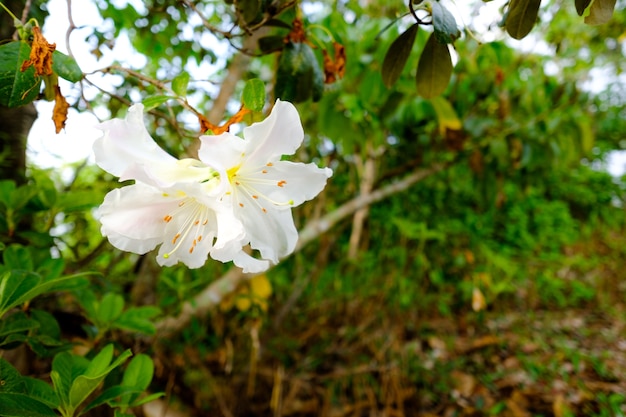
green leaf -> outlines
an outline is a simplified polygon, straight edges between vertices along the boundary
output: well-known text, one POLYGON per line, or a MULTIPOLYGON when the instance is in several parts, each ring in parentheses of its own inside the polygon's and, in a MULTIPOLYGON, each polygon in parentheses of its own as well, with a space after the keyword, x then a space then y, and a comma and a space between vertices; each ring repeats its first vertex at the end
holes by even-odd
POLYGON ((69 81, 74 83, 78 82, 83 78, 83 74, 75 59, 56 50, 53 53, 53 61, 52 68, 55 73, 62 78, 69 81))
POLYGON ((79 376, 73 380, 69 393, 69 403, 71 408, 75 409, 91 394, 111 371, 133 354, 128 350, 124 351, 114 362, 109 365, 108 364, 112 356, 113 346, 110 344, 105 347, 93 360, 84 374, 79 376))
POLYGON ((37 194, 41 202, 45 208, 49 208, 53 207, 57 197, 57 191, 54 183, 47 172, 39 171, 34 171, 32 175, 36 182, 37 188, 37 194))
POLYGON ((25 385, 25 393, 30 397, 43 403, 52 408, 57 408, 59 405, 59 400, 56 395, 53 388, 43 380, 38 379, 30 377, 23 377, 23 381, 25 385))
POLYGON ((38 321, 25 317, 24 312, 20 312, 9 316, 0 322, 0 337, 6 336, 12 333, 17 333, 29 331, 37 328, 41 325, 38 321))
POLYGON ((148 355, 142 354, 138 354, 131 360, 126 369, 122 381, 122 385, 136 387, 142 390, 147 389, 152 379, 154 371, 154 365, 152 360, 148 355))
POLYGON ((57 198, 56 207, 59 211, 67 212, 82 211, 92 208, 99 205, 103 201, 103 196, 99 193, 92 191, 70 191, 59 194, 57 198))
POLYGON ((144 105, 144 111, 146 112, 155 108, 169 100, 173 98, 173 97, 165 95, 155 95, 157 96, 152 96, 147 98, 143 100, 142 104, 144 105))
POLYGON ((58 417, 57 413, 44 403, 32 398, 28 395, 25 394, 0 392, 0 415, 4 417, 58 417))
POLYGON ((161 313, 159 308, 151 306, 142 306, 140 307, 132 308, 124 312, 113 324, 115 327, 130 331, 132 331, 152 335, 156 333, 156 328, 151 319, 153 317, 161 313))
POLYGON ((579 16, 583 16, 583 15, 590 4, 591 4, 592 0, 575 0, 575 4, 576 10, 579 16))
POLYGON ((32 299, 39 295, 49 291, 56 291, 64 287, 71 283, 74 284, 76 280, 81 280, 83 275, 90 273, 84 273, 59 277, 41 282, 41 277, 31 272, 15 270, 6 273, 0 277, 0 317, 2 317, 7 311, 16 306, 32 299))
POLYGON ((0 202, 6 207, 10 207, 11 196, 16 188, 15 182, 11 180, 2 180, 0 183, 0 202))
POLYGON ((279 60, 274 93, 275 97, 286 101, 295 102, 302 102, 311 98, 317 102, 322 96, 324 85, 324 77, 321 69, 310 46, 305 43, 294 43, 290 42, 284 47, 279 60))
POLYGON ((163 392, 157 392, 159 393, 154 393, 146 396, 132 403, 133 408, 134 407, 138 407, 142 405, 152 401, 165 395, 165 393, 163 392))
POLYGON ((62 273, 65 267, 65 261, 61 258, 48 258, 43 261, 39 263, 36 269, 36 272, 41 275, 44 280, 49 280, 58 278, 62 273))
POLYGON ((236 2, 238 11, 245 22, 249 23, 253 22, 259 13, 261 6, 260 0, 239 0, 236 2))
POLYGON ((422 52, 418 65, 416 77, 417 86, 417 90, 420 95, 425 98, 432 98, 444 92, 450 80, 453 68, 449 50, 447 44, 440 43, 434 34, 431 34, 422 52))
POLYGON ((445 43, 453 43, 460 35, 460 31, 458 28, 457 23, 453 15, 437 0, 431 3, 434 32, 440 42, 445 43))
POLYGON ((244 107, 252 111, 257 112, 262 111, 265 104, 265 86, 262 80, 255 78, 247 81, 244 87, 242 95, 242 100, 244 107))
POLYGON ((11 42, 0 46, 0 104, 9 107, 18 107, 29 103, 36 99, 40 90, 41 78, 35 75, 35 70, 33 66, 29 67, 26 71, 22 72, 21 69, 23 62, 29 59, 31 48, 25 41, 19 41, 17 42, 11 42))
POLYGON ((58 322, 53 315, 48 312, 44 310, 35 309, 31 309, 30 312, 32 319, 36 320, 39 324, 39 330, 38 334, 43 334, 48 336, 57 340, 61 338, 61 330, 58 322))
POLYGON ((108 324, 113 322, 121 315, 124 308, 124 300, 122 296, 118 294, 112 293, 107 293, 100 302, 96 318, 97 322, 101 324, 108 324))
POLYGON ((280 35, 272 35, 259 38, 258 43, 259 48, 263 54, 268 54, 268 53, 280 50, 284 47, 285 43, 284 42, 284 36, 280 35))
POLYGON ((26 271, 12 270, 14 271, 8 271, 1 276, 0 277, 0 317, 4 316, 4 314, 12 308, 30 299, 25 295, 38 286, 41 278, 36 274, 26 271))
POLYGON ((382 68, 382 78, 385 85, 389 88, 394 84, 400 76, 409 57, 414 43, 419 26, 418 24, 415 24, 410 27, 397 38, 393 42, 390 46, 385 56, 382 68))
MULTIPOLYGON (((172 89, 178 96, 185 97, 187 94, 188 85, 190 78, 190 76, 188 72, 183 72, 175 77, 172 81, 172 89)), ((145 101, 144 104, 145 106, 145 101)))
POLYGON ((67 409, 70 405, 69 394, 70 396, 70 388, 74 379, 83 374, 89 365, 89 361, 85 358, 80 356, 74 355, 68 352, 61 352, 54 357, 52 364, 52 370, 50 374, 56 394, 60 401, 61 406, 67 409))
POLYGON ((0 358, 0 379, 2 382, 0 385, 0 393, 24 393, 25 387, 21 374, 12 366, 9 362, 2 358, 0 358))
POLYGON ((107 368, 111 362, 112 358, 113 358, 114 348, 112 344, 108 344, 92 359, 88 367, 84 372, 84 376, 92 377, 101 375, 107 368))
POLYGON ((509 6, 505 21, 505 27, 510 36, 518 40, 523 38, 531 31, 537 20, 538 12, 540 6, 541 0, 511 0, 509 6))
POLYGON ((589 25, 600 25, 606 23, 611 20, 615 6, 617 0, 594 0, 589 8, 589 15, 585 17, 584 22, 589 25))
POLYGON ((12 244, 7 247, 3 254, 3 259, 6 269, 27 270, 29 271, 34 269, 34 264, 30 252, 26 247, 16 244, 12 244))
POLYGON ((37 187, 33 185, 24 185, 15 189, 11 194, 8 207, 12 208, 16 210, 21 208, 25 206, 38 192, 37 187))
POLYGON ((431 103, 437 115, 439 126, 439 130, 442 135, 449 129, 452 130, 458 130, 462 129, 462 123, 449 101, 443 97, 439 96, 431 98, 431 103))
POLYGON ((118 397, 125 395, 138 394, 144 390, 131 386, 125 386, 117 385, 109 388, 104 391, 100 394, 83 409, 81 411, 81 415, 85 414, 92 409, 106 403, 108 403, 118 397))

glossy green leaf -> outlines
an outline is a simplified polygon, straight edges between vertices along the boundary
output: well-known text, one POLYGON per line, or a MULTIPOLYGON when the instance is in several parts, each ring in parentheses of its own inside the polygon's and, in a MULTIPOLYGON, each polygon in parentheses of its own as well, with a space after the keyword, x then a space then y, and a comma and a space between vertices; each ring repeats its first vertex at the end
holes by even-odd
POLYGON ((78 82, 83 78, 83 74, 75 59, 56 50, 53 53, 53 62, 52 67, 54 72, 60 77, 64 79, 74 83, 78 82))
POLYGON ((242 100, 244 107, 252 111, 258 112, 263 110, 265 103, 265 84, 259 78, 254 78, 246 82, 242 95, 242 100))
POLYGON ((418 65, 416 77, 417 86, 417 90, 420 95, 425 98, 432 98, 444 92, 448 84, 453 70, 450 53, 448 49, 448 45, 439 42, 434 34, 431 34, 422 52, 418 65))
MULTIPOLYGON (((187 95, 187 91, 190 78, 189 72, 183 72, 175 77, 172 81, 172 90, 178 95, 183 97, 187 95)), ((144 104, 145 107, 145 101, 144 104)))
MULTIPOLYGON (((123 375, 122 384, 124 386, 137 388, 141 392, 147 389, 152 380, 154 372, 154 365, 152 359, 148 356, 144 354, 137 354, 129 363, 123 375)), ((121 400, 124 404, 132 404, 138 396, 129 394, 122 397, 121 400)))
POLYGON ((23 377, 22 379, 24 383, 25 389, 25 393, 30 397, 45 404, 51 408, 55 408, 59 406, 59 400, 56 395, 53 388, 49 384, 42 380, 30 377, 23 377))
POLYGON ((128 357, 133 356, 129 349, 125 351, 114 361, 109 365, 108 363, 112 357, 113 346, 110 344, 105 347, 92 361, 89 366, 85 371, 83 375, 80 375, 73 380, 69 393, 69 403, 71 408, 76 409, 98 386, 111 371, 125 361, 128 357))
POLYGON ((0 104, 9 107, 15 107, 22 106, 31 102, 37 98, 40 90, 41 78, 36 76, 34 67, 30 67, 22 73, 21 68, 23 62, 29 59, 31 49, 27 42, 21 41, 0 45, 0 104))
POLYGON ((532 29, 536 23, 541 0, 511 0, 509 6, 505 22, 505 27, 510 36, 517 40, 524 38, 532 29))
POLYGON ((610 21, 613 15, 614 9, 616 4, 616 0, 594 0, 589 7, 589 14, 585 17, 584 22, 589 25, 600 25, 606 23, 610 21))
POLYGON ((131 360, 126 369, 122 381, 122 385, 137 387, 144 390, 148 387, 152 379, 154 371, 154 365, 152 360, 148 355, 142 354, 138 354, 131 360))
POLYGON ((397 81, 401 74, 410 55, 418 30, 419 26, 418 24, 414 24, 393 41, 388 50, 383 61, 382 72, 382 78, 385 86, 390 87, 397 81))
POLYGON ((290 43, 286 45, 281 54, 276 75, 275 91, 274 93, 275 97, 286 101, 295 102, 302 102, 312 98, 314 101, 318 101, 322 96, 324 85, 324 79, 322 71, 310 46, 305 43, 290 43))
POLYGON ((4 417, 58 417, 57 413, 45 404, 42 402, 32 398, 28 395, 19 393, 12 393, 0 392, 0 415, 4 417))
POLYGON ((76 280, 82 280, 83 275, 87 275, 90 273, 84 273, 73 275, 68 275, 48 280, 43 281, 40 275, 28 271, 15 270, 3 273, 0 277, 0 318, 12 308, 31 300, 37 296, 49 291, 57 291, 61 288, 65 288, 68 285, 73 286, 76 280))
POLYGON ((575 4, 576 10, 579 16, 583 16, 583 15, 590 4, 591 4, 592 0, 575 0, 575 4))
POLYGON ((69 396, 72 383, 76 377, 84 373, 89 365, 89 361, 85 358, 80 356, 74 355, 68 352, 61 352, 54 357, 52 364, 52 370, 50 374, 54 389, 62 407, 66 408, 70 407, 70 403, 69 396))
POLYGON ((8 271, 0 276, 0 317, 1 317, 12 308, 28 300, 27 294, 39 285, 40 277, 36 274, 26 271, 15 270, 11 271, 8 271))
POLYGON ((460 35, 460 31, 458 28, 457 23, 453 15, 438 1, 432 1, 431 5, 432 7, 432 16, 434 32, 440 42, 445 43, 453 43, 460 35))
POLYGON ((173 98, 173 97, 165 95, 157 95, 155 96, 151 96, 144 99, 142 103, 144 106, 144 111, 146 112, 151 110, 155 108, 173 98))

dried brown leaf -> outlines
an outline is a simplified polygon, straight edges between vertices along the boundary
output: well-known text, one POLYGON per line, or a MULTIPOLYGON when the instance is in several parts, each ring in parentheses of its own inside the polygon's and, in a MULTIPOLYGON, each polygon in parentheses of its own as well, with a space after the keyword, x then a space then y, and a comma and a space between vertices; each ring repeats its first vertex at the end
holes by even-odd
POLYGON ((53 57, 53 53, 56 48, 56 44, 50 44, 43 36, 39 27, 36 25, 33 29, 33 40, 31 46, 31 52, 28 60, 24 61, 21 68, 22 73, 31 66, 34 66, 36 76, 46 75, 51 75, 53 72, 52 67, 53 57))
POLYGON ((55 129, 57 134, 65 127, 69 105, 67 101, 61 92, 60 88, 57 84, 55 87, 55 106, 54 106, 52 119, 55 125, 55 129))

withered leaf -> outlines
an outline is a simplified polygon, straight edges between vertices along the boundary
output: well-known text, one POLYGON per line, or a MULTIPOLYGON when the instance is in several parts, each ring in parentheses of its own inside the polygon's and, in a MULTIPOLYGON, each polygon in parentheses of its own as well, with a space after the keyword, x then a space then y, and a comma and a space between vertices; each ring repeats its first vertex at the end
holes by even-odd
POLYGON ((57 134, 65 127, 69 105, 67 101, 61 92, 60 88, 57 84, 55 87, 55 106, 54 106, 52 119, 55 125, 55 129, 57 134))
POLYGON ((44 36, 43 36, 39 27, 35 26, 33 29, 33 39, 29 59, 24 62, 21 67, 21 71, 23 72, 31 66, 34 66, 36 76, 46 75, 51 75, 53 72, 52 68, 53 58, 53 53, 56 48, 56 44, 52 44, 48 43, 44 36))

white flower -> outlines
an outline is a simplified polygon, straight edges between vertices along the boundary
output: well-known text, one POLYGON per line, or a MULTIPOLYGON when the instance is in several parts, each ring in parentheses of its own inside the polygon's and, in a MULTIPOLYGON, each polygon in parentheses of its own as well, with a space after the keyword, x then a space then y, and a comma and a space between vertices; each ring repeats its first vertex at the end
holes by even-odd
POLYGON ((233 260, 248 272, 258 272, 267 268, 267 262, 239 263, 241 248, 240 242, 245 235, 242 224, 233 215, 231 208, 219 202, 217 197, 223 187, 216 171, 199 161, 191 159, 178 160, 160 148, 146 130, 143 121, 143 106, 139 104, 131 107, 125 120, 115 119, 100 124, 104 135, 93 144, 97 165, 123 180, 134 179, 135 184, 116 189, 107 194, 97 213, 102 225, 101 231, 117 249, 145 255, 161 243, 157 259, 158 264, 167 266, 182 262, 191 268, 198 268, 204 264, 209 254, 214 258, 224 261, 233 260))
POLYGON ((269 117, 244 129, 242 139, 229 133, 201 137, 200 159, 176 159, 158 146, 143 124, 143 106, 139 104, 131 107, 125 120, 115 119, 101 124, 104 135, 93 144, 98 166, 123 180, 135 180, 135 184, 116 189, 107 194, 97 213, 100 219, 102 234, 108 237, 111 244, 121 250, 144 254, 160 246, 156 262, 167 266, 182 262, 191 268, 201 267, 208 257, 224 262, 232 261, 246 272, 261 272, 294 250, 298 236, 291 213, 291 208, 315 197, 324 187, 332 171, 315 165, 281 161, 282 155, 291 155, 301 145, 304 135, 297 109, 289 103, 277 101, 269 117), (244 249, 248 245, 259 252, 261 259, 250 256, 244 249))
MULTIPOLYGON (((200 160, 219 171, 220 178, 227 186, 221 200, 231 205, 237 218, 242 222, 246 234, 241 243, 259 251, 261 258, 276 263, 294 250, 298 237, 291 212, 291 208, 313 198, 321 192, 333 171, 328 168, 320 168, 312 163, 307 164, 290 162, 281 160, 282 155, 293 155, 305 137, 297 109, 290 103, 277 100, 268 118, 243 129, 244 140, 228 132, 215 136, 201 136, 200 160)), ((240 262, 251 257, 243 252, 240 255, 240 262)))

